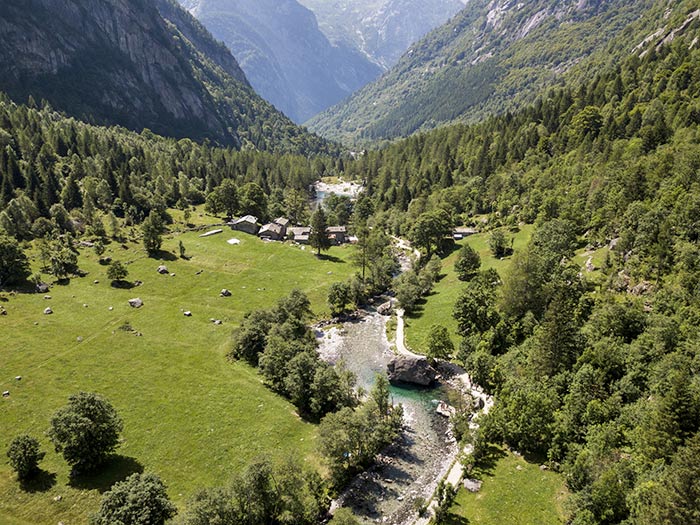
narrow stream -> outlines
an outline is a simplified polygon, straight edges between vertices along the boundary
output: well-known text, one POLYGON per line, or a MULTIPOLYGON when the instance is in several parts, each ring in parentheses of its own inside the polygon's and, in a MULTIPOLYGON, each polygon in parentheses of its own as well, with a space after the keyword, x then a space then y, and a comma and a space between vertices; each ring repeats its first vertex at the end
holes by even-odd
MULTIPOLYGON (((397 443, 385 450, 375 466, 355 478, 338 500, 339 505, 351 508, 356 515, 366 523, 409 524, 417 517, 416 499, 429 499, 436 487, 437 483, 447 472, 457 453, 457 446, 448 434, 448 421, 434 411, 439 399, 447 401, 447 387, 441 386, 429 389, 392 387, 391 392, 394 404, 403 404, 405 414, 406 430, 397 443)), ((356 374, 358 386, 368 390, 372 387, 376 373, 386 374, 386 365, 393 356, 386 335, 386 318, 371 310, 362 320, 345 323, 341 329, 333 328, 325 332, 318 331, 321 357, 332 363, 343 361, 346 367, 356 374)))

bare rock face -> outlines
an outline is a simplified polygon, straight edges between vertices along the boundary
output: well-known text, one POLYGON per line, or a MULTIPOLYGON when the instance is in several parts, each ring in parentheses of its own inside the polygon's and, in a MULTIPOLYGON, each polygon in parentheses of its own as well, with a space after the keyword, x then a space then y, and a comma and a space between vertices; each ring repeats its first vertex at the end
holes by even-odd
POLYGON ((436 370, 429 364, 427 358, 416 356, 397 356, 390 361, 387 366, 388 376, 391 383, 405 383, 423 386, 429 386, 435 381, 437 374, 436 370))
POLYGON ((273 120, 287 127, 290 121, 254 93, 243 71, 229 50, 209 34, 197 20, 171 0, 33 0, 29 3, 16 1, 2 2, 0 18, 0 70, 0 90, 19 102, 26 102, 30 94, 38 101, 45 99, 56 109, 99 124, 118 124, 137 131, 147 128, 158 134, 202 140, 207 139, 238 147, 242 145, 241 132, 247 133, 248 126, 262 126, 273 120))

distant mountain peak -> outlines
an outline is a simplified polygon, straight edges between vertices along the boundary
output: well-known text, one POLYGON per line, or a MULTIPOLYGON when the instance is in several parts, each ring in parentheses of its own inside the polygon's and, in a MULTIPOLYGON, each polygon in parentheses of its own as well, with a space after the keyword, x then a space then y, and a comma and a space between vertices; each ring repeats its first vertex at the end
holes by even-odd
POLYGON ((215 36, 226 44, 237 58, 256 91, 295 121, 302 122, 346 97, 359 88, 380 75, 381 69, 352 47, 342 42, 332 44, 320 30, 314 13, 295 0, 180 0, 182 5, 198 18, 215 36))

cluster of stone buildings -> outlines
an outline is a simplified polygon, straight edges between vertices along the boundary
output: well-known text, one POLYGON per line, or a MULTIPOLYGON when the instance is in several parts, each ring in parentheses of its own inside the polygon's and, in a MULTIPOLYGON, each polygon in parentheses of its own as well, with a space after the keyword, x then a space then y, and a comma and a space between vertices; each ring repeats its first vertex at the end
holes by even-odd
MULTIPOLYGON (((261 226, 258 222, 257 216, 247 215, 227 223, 234 231, 241 231, 252 235, 256 235, 262 239, 275 241, 292 240, 300 244, 308 244, 311 231, 311 227, 304 227, 290 226, 290 221, 283 217, 278 218, 271 222, 261 226)), ((350 240, 347 234, 347 230, 346 226, 331 226, 326 229, 326 233, 334 244, 344 244, 350 240)))

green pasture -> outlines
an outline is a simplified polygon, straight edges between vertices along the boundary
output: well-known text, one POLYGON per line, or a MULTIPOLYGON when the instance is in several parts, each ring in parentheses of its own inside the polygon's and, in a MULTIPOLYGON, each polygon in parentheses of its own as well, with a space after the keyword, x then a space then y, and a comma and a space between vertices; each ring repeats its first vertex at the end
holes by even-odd
MULTIPOLYGON (((483 269, 495 268, 502 278, 509 267, 511 256, 500 259, 494 258, 489 248, 489 241, 490 233, 479 233, 457 242, 454 251, 442 260, 442 278, 436 283, 432 292, 417 308, 415 312, 405 318, 406 325, 405 332, 407 346, 417 352, 423 352, 424 341, 432 324, 441 324, 447 327, 451 334, 455 348, 458 348, 459 340, 456 321, 452 317, 453 307, 465 284, 457 278, 454 268, 459 249, 464 243, 470 244, 480 255, 483 269)), ((510 234, 513 238, 513 247, 516 251, 525 247, 533 231, 534 225, 525 225, 520 227, 519 232, 510 234)))
POLYGON ((497 524, 520 525, 553 525, 565 523, 564 501, 568 493, 560 475, 547 470, 541 470, 538 464, 528 462, 520 457, 492 445, 487 456, 469 476, 481 480, 483 484, 479 492, 473 493, 461 489, 451 510, 451 516, 447 522, 451 525, 492 525, 497 524))
POLYGON ((350 247, 333 247, 325 258, 317 259, 310 250, 289 244, 269 243, 225 227, 223 233, 205 239, 198 231, 166 237, 161 259, 148 258, 138 243, 109 244, 105 255, 127 263, 130 283, 139 280, 144 284, 130 289, 112 287, 92 248, 81 248, 80 267, 89 273, 64 285, 53 283, 46 300, 42 294, 2 293, 3 305, 9 314, 0 317, 0 391, 10 390, 10 396, 0 399, 0 450, 3 458, 11 438, 26 431, 39 439, 48 456, 41 464, 44 471, 36 482, 21 488, 5 460, 0 460, 0 523, 11 525, 82 524, 97 507, 101 492, 133 471, 147 470, 159 474, 168 485, 170 495, 180 507, 200 488, 224 483, 255 456, 281 457, 290 454, 317 463, 314 453, 315 427, 299 419, 292 405, 264 387, 257 372, 246 365, 225 360, 231 332, 249 309, 270 307, 295 286, 307 292, 317 317, 328 315, 325 303, 328 285, 351 276, 350 247), (124 420, 123 441, 114 460, 98 476, 70 478, 68 465, 53 450, 45 434, 53 411, 65 404, 69 395, 82 390, 98 392, 110 400, 124 420), (128 298, 140 297, 145 304, 140 310, 129 307, 128 298), (180 240, 185 246, 188 259, 175 258, 180 240), (159 275, 155 268, 164 263, 172 275, 159 275), (227 287, 234 296, 225 299, 218 294, 227 287), (234 237, 242 241, 237 246, 226 242, 234 237), (54 315, 43 315, 45 307, 52 307, 54 315), (224 322, 215 326, 211 318, 224 322))

